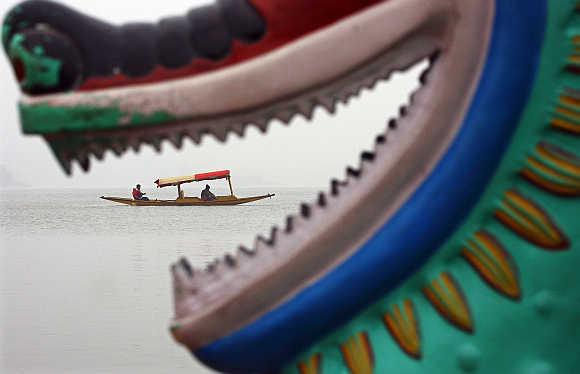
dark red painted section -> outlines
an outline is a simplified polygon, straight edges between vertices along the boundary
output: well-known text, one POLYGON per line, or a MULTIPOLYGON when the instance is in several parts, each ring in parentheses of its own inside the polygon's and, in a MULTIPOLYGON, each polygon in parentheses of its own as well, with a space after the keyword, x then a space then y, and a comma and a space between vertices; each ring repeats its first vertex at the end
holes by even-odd
POLYGON ((266 53, 337 21, 370 6, 386 0, 252 0, 251 1, 267 22, 267 31, 263 39, 255 43, 247 44, 237 41, 233 41, 232 50, 228 57, 217 62, 205 59, 194 59, 191 64, 186 67, 175 69, 169 69, 157 66, 148 76, 137 78, 130 78, 121 74, 114 76, 98 78, 88 78, 78 90, 91 90, 117 86, 150 83, 165 80, 192 76, 236 64, 266 53))
POLYGON ((220 170, 222 171, 217 171, 204 173, 196 174, 194 176, 196 181, 219 179, 225 178, 230 176, 230 170, 220 170))

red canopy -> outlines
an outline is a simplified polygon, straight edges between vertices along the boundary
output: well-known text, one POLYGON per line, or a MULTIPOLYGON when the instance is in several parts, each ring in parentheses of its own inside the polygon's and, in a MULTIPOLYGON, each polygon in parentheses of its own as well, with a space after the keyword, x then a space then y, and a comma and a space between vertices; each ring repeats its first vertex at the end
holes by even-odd
POLYGON ((230 176, 230 170, 222 170, 220 171, 216 171, 204 173, 200 173, 188 176, 176 177, 160 179, 156 180, 155 182, 159 188, 164 187, 171 186, 175 186, 183 183, 200 182, 198 181, 221 179, 226 178, 230 176))
POLYGON ((194 176, 196 181, 210 180, 221 179, 226 178, 230 176, 230 171, 228 170, 223 170, 219 171, 216 171, 204 173, 195 174, 194 176))

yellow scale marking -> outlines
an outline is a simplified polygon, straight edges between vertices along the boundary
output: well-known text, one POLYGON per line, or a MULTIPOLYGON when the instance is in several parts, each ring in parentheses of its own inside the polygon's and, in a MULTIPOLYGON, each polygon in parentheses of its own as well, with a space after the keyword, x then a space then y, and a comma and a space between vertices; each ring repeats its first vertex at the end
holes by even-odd
POLYGON ((473 332, 473 325, 469 309, 465 298, 459 288, 459 286, 453 279, 449 273, 444 272, 440 274, 439 278, 432 281, 430 285, 423 288, 423 292, 427 298, 439 313, 447 320, 459 328, 469 333, 473 332))
POLYGON ((414 307, 412 301, 406 299, 403 303, 403 312, 397 303, 394 305, 391 312, 384 313, 383 320, 390 334, 402 350, 413 358, 419 359, 421 356, 421 347, 418 323, 415 317, 414 307))
POLYGON ((345 343, 341 344, 341 350, 345 363, 352 374, 372 374, 374 367, 374 358, 367 332, 361 332, 348 339, 345 343))
POLYGON ((462 255, 468 262, 489 285, 502 294, 515 300, 519 299, 521 295, 516 269, 509 255, 497 240, 487 232, 481 231, 474 235, 474 239, 468 241, 468 245, 462 250, 462 255))
POLYGON ((496 218, 507 227, 525 239, 543 248, 550 249, 564 249, 568 247, 569 243, 567 239, 564 235, 556 226, 552 219, 538 206, 514 190, 510 190, 505 193, 505 196, 500 208, 495 213, 496 218))

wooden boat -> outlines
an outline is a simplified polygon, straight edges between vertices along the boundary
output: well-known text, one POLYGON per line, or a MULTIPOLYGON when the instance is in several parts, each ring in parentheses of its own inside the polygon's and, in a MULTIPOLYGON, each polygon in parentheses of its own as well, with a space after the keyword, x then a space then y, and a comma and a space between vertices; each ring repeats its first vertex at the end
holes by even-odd
POLYGON ((172 186, 177 187, 178 197, 174 200, 160 200, 156 199, 148 200, 136 200, 132 198, 112 197, 102 196, 99 198, 117 203, 135 206, 221 206, 238 205, 273 197, 276 194, 270 194, 248 197, 236 197, 233 191, 230 172, 229 170, 221 170, 212 172, 196 174, 190 176, 174 177, 156 180, 157 189, 172 186), (230 191, 230 195, 226 196, 216 196, 215 200, 206 201, 196 197, 185 197, 181 188, 181 184, 211 180, 216 180, 219 179, 227 179, 230 191))

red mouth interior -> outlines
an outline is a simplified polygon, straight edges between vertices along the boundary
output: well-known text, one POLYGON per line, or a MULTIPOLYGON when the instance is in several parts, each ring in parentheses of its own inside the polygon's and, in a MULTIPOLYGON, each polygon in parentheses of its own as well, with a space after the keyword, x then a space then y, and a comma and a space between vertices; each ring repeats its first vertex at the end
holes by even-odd
POLYGON ((25 68, 23 63, 20 59, 16 58, 15 57, 12 61, 13 68, 17 79, 20 83, 24 81, 26 76, 25 72, 25 68))

